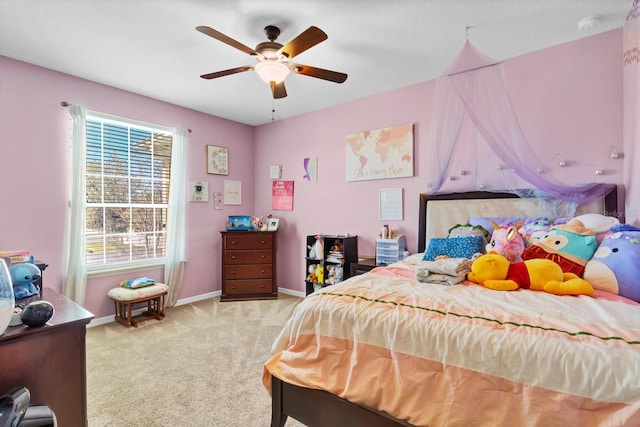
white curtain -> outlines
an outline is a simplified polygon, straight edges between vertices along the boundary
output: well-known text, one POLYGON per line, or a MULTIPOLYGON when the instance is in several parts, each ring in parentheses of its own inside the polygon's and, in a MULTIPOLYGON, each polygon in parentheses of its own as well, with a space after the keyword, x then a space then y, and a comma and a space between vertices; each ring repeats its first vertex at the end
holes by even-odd
POLYGON ((63 284, 63 294, 80 305, 84 304, 87 275, 86 258, 85 260, 86 248, 84 231, 86 198, 85 191, 85 181, 86 121, 86 110, 83 106, 71 105, 69 111, 72 118, 72 130, 70 195, 67 225, 67 235, 65 245, 65 257, 66 261, 63 284))
POLYGON ((634 187, 640 183, 640 171, 637 167, 640 161, 640 125, 638 118, 640 111, 640 0, 634 0, 626 20, 623 33, 623 98, 624 102, 623 123, 623 147, 624 155, 623 162, 626 207, 626 222, 636 226, 640 226, 640 191, 634 187))
POLYGON ((170 307, 176 304, 183 282, 183 276, 185 261, 185 232, 186 172, 186 153, 188 134, 185 129, 175 128, 172 146, 170 189, 167 225, 167 240, 166 257, 164 273, 164 282, 170 287, 166 304, 170 307))

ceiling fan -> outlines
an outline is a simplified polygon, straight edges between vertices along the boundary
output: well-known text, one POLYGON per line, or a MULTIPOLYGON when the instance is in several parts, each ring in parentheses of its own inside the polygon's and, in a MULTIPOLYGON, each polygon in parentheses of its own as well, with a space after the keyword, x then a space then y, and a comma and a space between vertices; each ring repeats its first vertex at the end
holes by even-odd
POLYGON ((280 28, 269 24, 263 29, 269 41, 260 43, 253 49, 233 39, 218 31, 206 26, 197 26, 196 30, 250 55, 256 57, 257 63, 253 65, 248 65, 202 75, 202 79, 212 79, 251 70, 255 70, 262 80, 270 84, 274 99, 285 98, 287 94, 284 83, 285 77, 290 73, 300 74, 342 84, 347 78, 347 74, 295 63, 288 62, 299 54, 327 39, 327 34, 319 28, 312 26, 284 45, 275 41, 280 34, 280 28))

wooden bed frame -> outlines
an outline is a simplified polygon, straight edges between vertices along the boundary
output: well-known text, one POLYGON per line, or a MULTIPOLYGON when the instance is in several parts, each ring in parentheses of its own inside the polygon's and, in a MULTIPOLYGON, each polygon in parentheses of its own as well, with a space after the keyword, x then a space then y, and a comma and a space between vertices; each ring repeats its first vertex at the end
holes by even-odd
MULTIPOLYGON (((272 416, 271 427, 283 427, 289 416, 310 427, 327 427, 342 426, 365 427, 385 427, 410 426, 410 424, 396 419, 385 413, 358 405, 325 391, 296 386, 285 382, 272 376, 272 416)), ((423 252, 425 248, 426 223, 427 203, 432 200, 488 199, 499 198, 519 198, 514 193, 508 193, 479 191, 436 195, 420 194, 419 235, 418 252, 423 252)), ((604 197, 604 213, 618 213, 617 187, 604 197)))

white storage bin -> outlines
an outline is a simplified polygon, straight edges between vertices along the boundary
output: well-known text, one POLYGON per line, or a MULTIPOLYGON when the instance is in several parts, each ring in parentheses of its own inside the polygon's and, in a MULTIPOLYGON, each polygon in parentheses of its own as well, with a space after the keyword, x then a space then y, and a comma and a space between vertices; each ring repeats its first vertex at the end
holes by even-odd
POLYGON ((376 265, 386 265, 403 259, 403 253, 406 247, 406 240, 404 235, 399 235, 394 238, 388 239, 382 239, 380 238, 376 239, 376 265))

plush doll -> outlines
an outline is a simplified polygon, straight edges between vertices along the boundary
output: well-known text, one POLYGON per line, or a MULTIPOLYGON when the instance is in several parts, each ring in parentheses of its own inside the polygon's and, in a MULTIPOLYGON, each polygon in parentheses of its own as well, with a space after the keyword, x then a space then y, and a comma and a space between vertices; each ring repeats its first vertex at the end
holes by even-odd
POLYGON ((512 226, 499 225, 493 222, 494 229, 490 241, 486 247, 486 253, 492 252, 503 255, 511 262, 522 261, 522 254, 525 249, 525 245, 523 237, 518 231, 522 224, 522 222, 512 226))
POLYGON ((582 278, 584 272, 584 268, 593 255, 597 247, 597 244, 594 232, 586 228, 581 221, 574 218, 565 224, 552 227, 551 231, 543 237, 533 241, 531 245, 526 249, 522 255, 523 260, 528 260, 540 258, 550 259, 560 265, 564 272, 571 272, 582 278))
POLYGON ((539 239, 549 232, 551 228, 551 222, 548 218, 544 217, 534 218, 528 221, 525 221, 521 228, 517 231, 522 235, 526 247, 530 246, 534 239, 539 239))
POLYGON ((640 258, 640 229, 627 224, 621 224, 611 228, 611 234, 601 242, 593 256, 586 265, 583 277, 592 283, 596 289, 618 294, 627 298, 640 302, 640 283, 638 276, 640 270, 637 266, 640 258))
POLYGON ((511 262, 503 256, 495 253, 489 253, 480 257, 474 261, 471 267, 471 271, 468 275, 468 280, 483 285, 488 288, 496 290, 515 290, 520 288, 536 290, 540 290, 557 295, 584 295, 593 296, 593 287, 588 281, 572 273, 564 273, 559 265, 549 259, 535 259, 519 262, 511 262))
POLYGON ((316 273, 317 269, 317 265, 315 264, 311 264, 308 268, 308 274, 306 280, 309 282, 313 283, 317 283, 318 282, 318 278, 316 273))
POLYGON ((309 258, 314 259, 323 259, 324 257, 324 246, 323 237, 321 236, 316 236, 316 241, 313 245, 309 247, 309 258))
POLYGON ((26 298, 38 294, 39 290, 33 283, 37 281, 41 278, 41 271, 34 263, 24 262, 10 265, 9 270, 11 277, 14 290, 14 294, 16 299, 26 298))
POLYGON ((584 225, 588 229, 595 233, 597 244, 601 243, 604 238, 608 236, 612 227, 620 224, 620 221, 615 217, 602 215, 602 214, 591 213, 577 216, 573 219, 579 219, 584 225))
POLYGON ((336 275, 335 266, 333 265, 327 265, 325 268, 327 275, 325 279, 325 283, 331 285, 335 284, 337 283, 336 279, 336 275))
POLYGON ((486 246, 489 240, 489 232, 483 227, 479 225, 474 225, 467 223, 465 224, 457 224, 448 230, 448 238, 453 238, 475 236, 480 236, 483 240, 483 246, 486 246))

